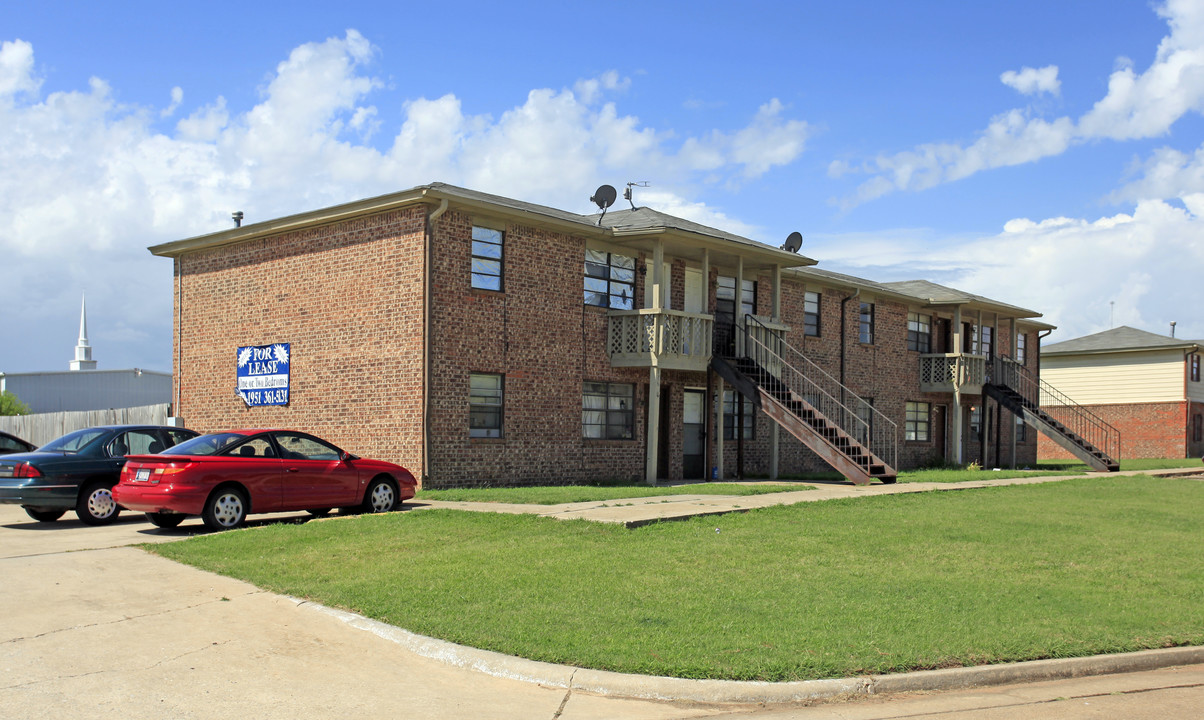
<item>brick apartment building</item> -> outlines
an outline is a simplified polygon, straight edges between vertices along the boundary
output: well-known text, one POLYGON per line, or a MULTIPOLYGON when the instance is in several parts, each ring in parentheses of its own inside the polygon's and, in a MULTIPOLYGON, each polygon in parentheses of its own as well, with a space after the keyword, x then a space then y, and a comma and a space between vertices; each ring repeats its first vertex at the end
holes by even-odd
MULTIPOLYGON (((1123 454, 1128 457, 1171 458, 1200 457, 1204 452, 1204 384, 1201 380, 1201 341, 1178 339, 1123 326, 1099 333, 1054 344, 1042 349, 1042 360, 1047 379, 1083 406, 1116 428, 1124 439, 1123 454)), ((1042 438, 1039 445, 1040 457, 1066 458, 1062 448, 1042 438)), ((1047 403, 1051 412, 1056 411, 1053 403, 1047 403)))
POLYGON ((810 258, 644 208, 585 216, 439 183, 387 195, 155 246, 153 254, 174 258, 175 413, 195 429, 279 426, 309 430, 357 453, 404 463, 429 487, 483 484, 568 483, 604 478, 672 479, 787 474, 835 468, 857 482, 893 481, 896 469, 943 461, 1025 466, 1036 460, 1035 428, 1049 428, 1000 377, 1037 377, 1039 331, 1050 329, 1038 313, 926 282, 878 283, 816 269, 810 258), (240 348, 275 343, 292 348, 287 405, 249 406, 235 384, 235 358, 240 348))

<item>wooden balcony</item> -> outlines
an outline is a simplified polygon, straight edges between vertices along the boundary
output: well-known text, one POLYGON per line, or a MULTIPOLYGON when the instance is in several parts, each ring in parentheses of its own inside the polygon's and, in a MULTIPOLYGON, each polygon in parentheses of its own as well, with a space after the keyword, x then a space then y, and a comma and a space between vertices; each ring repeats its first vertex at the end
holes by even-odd
POLYGON ((705 371, 712 356, 713 316, 666 309, 642 309, 625 311, 609 311, 608 338, 607 347, 612 367, 649 367, 656 366, 666 369, 705 371))
POLYGON ((920 355, 920 388, 922 392, 953 392, 957 389, 964 393, 981 394, 986 374, 986 357, 961 353, 929 354, 920 355))

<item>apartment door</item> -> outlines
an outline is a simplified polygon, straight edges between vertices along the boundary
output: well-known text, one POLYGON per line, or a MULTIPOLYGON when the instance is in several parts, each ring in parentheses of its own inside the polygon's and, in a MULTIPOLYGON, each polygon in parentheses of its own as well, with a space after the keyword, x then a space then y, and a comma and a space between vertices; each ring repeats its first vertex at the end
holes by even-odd
POLYGON ((931 409, 931 424, 932 438, 935 451, 939 453, 941 457, 951 462, 955 462, 956 458, 949 458, 947 445, 946 418, 946 411, 947 409, 945 405, 933 405, 931 409))
POLYGON ((705 389, 686 389, 684 393, 683 412, 683 436, 682 440, 683 456, 683 479, 701 479, 705 477, 704 461, 706 416, 705 389))
POLYGON ((934 318, 933 328, 932 353, 947 353, 951 352, 951 321, 946 318, 938 318, 934 318))

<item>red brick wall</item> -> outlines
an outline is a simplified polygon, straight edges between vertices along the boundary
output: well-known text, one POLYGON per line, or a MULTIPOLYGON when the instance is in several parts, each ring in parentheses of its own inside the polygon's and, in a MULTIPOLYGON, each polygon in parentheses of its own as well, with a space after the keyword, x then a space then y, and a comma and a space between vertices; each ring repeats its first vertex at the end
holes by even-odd
POLYGON ((356 454, 398 462, 421 476, 422 403, 421 398, 423 315, 423 211, 419 207, 190 253, 178 259, 176 292, 175 377, 179 400, 175 410, 188 427, 202 432, 245 427, 282 427, 300 429, 324 437, 356 454), (239 346, 291 342, 291 389, 289 405, 248 408, 236 393, 236 353, 239 346))
MULTIPOLYGON (((1191 428, 1185 402, 1083 406, 1120 431, 1121 458, 1182 458, 1188 455, 1187 442, 1191 428)), ((1041 437, 1039 451, 1040 458, 1067 459, 1074 457, 1049 439, 1041 437)))
POLYGON ((484 484, 557 484, 604 478, 641 478, 644 466, 644 415, 648 369, 612 368, 606 350, 607 310, 583 304, 584 238, 516 224, 505 226, 503 292, 473 290, 470 281, 472 216, 453 210, 438 218, 432 263, 432 308, 430 444, 430 487, 443 487, 484 484), (582 384, 584 380, 634 383, 636 388, 635 432, 633 440, 584 440, 582 429, 582 384), (497 439, 469 438, 469 376, 476 372, 504 374, 503 438, 497 439))

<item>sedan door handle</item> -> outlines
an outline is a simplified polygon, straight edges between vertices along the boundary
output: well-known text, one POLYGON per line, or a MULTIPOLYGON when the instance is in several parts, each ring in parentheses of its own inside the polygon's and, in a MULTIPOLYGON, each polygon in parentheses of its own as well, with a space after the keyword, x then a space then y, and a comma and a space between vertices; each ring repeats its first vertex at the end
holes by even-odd
POLYGON ((295 467, 286 468, 287 472, 299 472, 299 468, 295 467))

